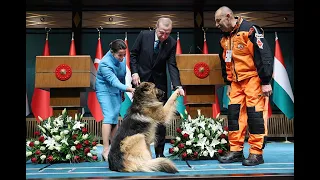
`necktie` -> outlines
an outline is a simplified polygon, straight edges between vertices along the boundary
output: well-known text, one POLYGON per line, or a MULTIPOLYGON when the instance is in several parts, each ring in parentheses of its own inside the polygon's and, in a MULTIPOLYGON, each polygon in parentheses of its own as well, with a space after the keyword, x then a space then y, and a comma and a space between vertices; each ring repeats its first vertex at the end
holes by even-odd
POLYGON ((154 42, 154 53, 158 53, 159 51, 159 45, 160 43, 159 42, 161 41, 157 40, 154 42))

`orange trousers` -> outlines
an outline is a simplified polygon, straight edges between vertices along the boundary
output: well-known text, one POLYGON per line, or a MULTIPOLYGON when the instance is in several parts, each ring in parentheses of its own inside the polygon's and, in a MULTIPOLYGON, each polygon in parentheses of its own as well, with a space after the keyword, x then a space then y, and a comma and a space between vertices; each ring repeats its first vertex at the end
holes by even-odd
POLYGON ((228 127, 229 131, 228 138, 230 145, 230 151, 240 151, 243 149, 246 132, 247 128, 249 132, 249 137, 248 142, 250 146, 249 152, 253 154, 263 154, 263 151, 266 139, 267 133, 267 124, 268 102, 269 98, 262 95, 261 82, 260 78, 257 76, 256 76, 237 82, 231 82, 231 89, 229 93, 230 102, 228 108, 228 127))

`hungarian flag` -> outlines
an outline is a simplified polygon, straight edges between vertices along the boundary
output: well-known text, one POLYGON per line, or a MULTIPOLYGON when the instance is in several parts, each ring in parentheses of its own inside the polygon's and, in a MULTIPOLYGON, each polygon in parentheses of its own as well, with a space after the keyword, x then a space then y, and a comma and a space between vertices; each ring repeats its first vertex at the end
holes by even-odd
MULTIPOLYGON (((127 34, 126 32, 125 38, 125 42, 127 47, 126 52, 126 70, 125 83, 126 85, 131 87, 133 85, 131 84, 132 80, 130 66, 130 53, 128 43, 127 34)), ((128 109, 131 106, 132 102, 132 96, 133 96, 131 92, 125 92, 124 95, 125 95, 125 99, 122 103, 120 109, 120 114, 123 119, 126 114, 128 109)))
POLYGON ((277 35, 277 33, 275 33, 275 51, 273 75, 273 95, 272 97, 273 101, 278 108, 283 112, 288 119, 292 119, 294 116, 294 98, 290 82, 288 76, 288 75, 280 47, 280 44, 277 35))
POLYGON ((74 34, 72 31, 72 36, 70 48, 69 53, 70 56, 75 56, 76 54, 75 44, 74 39, 74 34))
MULTIPOLYGON (((220 114, 220 106, 218 96, 218 87, 220 86, 215 85, 215 103, 212 104, 212 116, 213 118, 217 118, 220 114)), ((206 40, 206 36, 204 32, 204 41, 203 50, 203 54, 208 54, 208 48, 206 40)))
MULTIPOLYGON (((185 93, 185 97, 181 96, 178 97, 177 100, 176 108, 178 112, 182 115, 185 114, 186 107, 185 107, 184 103, 186 96, 186 95, 185 93)), ((177 34, 177 40, 176 51, 176 55, 181 54, 182 54, 181 46, 180 42, 179 31, 177 34)))
MULTIPOLYGON (((31 108, 34 116, 39 123, 40 121, 38 117, 40 116, 42 119, 46 119, 53 115, 53 110, 51 106, 50 105, 50 92, 51 91, 42 89, 36 88, 35 87, 31 103, 31 108)), ((48 33, 47 31, 46 38, 44 49, 43 56, 50 56, 50 53, 48 39, 48 33)))
MULTIPOLYGON (((100 105, 97 99, 96 92, 94 91, 90 91, 92 92, 88 92, 88 98, 87 102, 88 108, 90 111, 92 115, 96 121, 97 122, 98 122, 102 121, 104 117, 103 116, 102 110, 100 105)), ((100 37, 100 31, 99 34, 97 46, 96 51, 96 57, 94 63, 95 68, 98 69, 98 66, 103 56, 103 52, 100 37)))

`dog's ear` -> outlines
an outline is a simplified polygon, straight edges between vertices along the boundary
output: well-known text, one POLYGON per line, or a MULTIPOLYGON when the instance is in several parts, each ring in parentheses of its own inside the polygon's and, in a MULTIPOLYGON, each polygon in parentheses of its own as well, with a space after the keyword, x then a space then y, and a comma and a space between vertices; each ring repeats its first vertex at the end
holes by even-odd
POLYGON ((148 83, 144 82, 142 83, 137 87, 141 90, 140 91, 144 92, 145 91, 149 91, 150 85, 148 83))

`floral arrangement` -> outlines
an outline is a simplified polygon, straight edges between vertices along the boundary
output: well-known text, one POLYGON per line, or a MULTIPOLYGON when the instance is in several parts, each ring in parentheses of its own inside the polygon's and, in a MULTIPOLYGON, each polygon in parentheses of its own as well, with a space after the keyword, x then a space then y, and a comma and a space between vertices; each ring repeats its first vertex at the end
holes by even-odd
POLYGON ((201 115, 201 111, 198 109, 198 118, 192 119, 190 115, 188 115, 186 110, 184 115, 181 115, 182 119, 181 126, 176 129, 177 135, 176 139, 171 139, 170 143, 173 147, 169 148, 170 157, 174 157, 182 159, 190 159, 194 160, 201 159, 215 159, 218 154, 222 155, 229 150, 229 146, 227 138, 228 136, 228 128, 223 126, 223 119, 218 116, 216 119, 204 117, 204 115, 201 115))
POLYGON ((52 163, 69 162, 75 163, 82 162, 86 162, 98 161, 96 149, 97 142, 95 141, 93 136, 89 133, 85 127, 85 123, 81 122, 82 120, 83 114, 81 115, 76 113, 74 119, 70 115, 69 117, 65 108, 62 112, 62 114, 57 117, 50 117, 44 121, 41 117, 38 117, 40 121, 37 126, 39 130, 34 133, 37 138, 27 139, 26 144, 26 161, 31 160, 32 163, 37 163, 41 164, 45 163, 54 164, 52 163))

